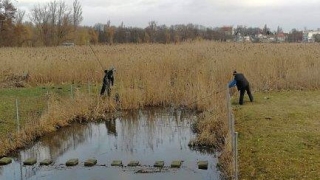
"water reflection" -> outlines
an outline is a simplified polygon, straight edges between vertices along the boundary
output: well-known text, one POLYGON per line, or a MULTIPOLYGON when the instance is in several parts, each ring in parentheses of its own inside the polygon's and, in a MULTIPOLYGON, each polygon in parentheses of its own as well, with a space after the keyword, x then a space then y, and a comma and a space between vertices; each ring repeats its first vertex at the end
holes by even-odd
POLYGON ((117 136, 116 125, 116 118, 113 118, 109 119, 109 120, 105 122, 106 127, 109 135, 112 135, 117 136))
MULTIPOLYGON (((189 141, 196 136, 192 131, 190 127, 197 119, 196 113, 170 109, 149 109, 147 110, 131 111, 125 112, 118 118, 114 118, 102 123, 76 124, 44 137, 30 148, 20 152, 16 155, 14 161, 11 165, 0 167, 0 179, 32 179, 42 179, 44 176, 47 179, 63 179, 73 174, 63 167, 66 161, 71 158, 79 158, 80 163, 89 158, 96 158, 99 165, 108 165, 114 160, 122 160, 124 164, 132 160, 138 160, 142 165, 151 166, 157 160, 163 160, 168 167, 172 160, 184 160, 184 175, 176 175, 180 178, 186 174, 191 173, 199 179, 217 179, 219 173, 215 166, 217 160, 213 156, 213 152, 194 149, 190 149, 188 146, 189 141), (38 161, 46 159, 52 159, 55 163, 54 165, 46 168, 35 166, 31 167, 21 166, 21 161, 31 157, 37 157, 38 161), (196 162, 199 160, 209 160, 210 164, 210 170, 198 172, 196 162)), ((92 171, 86 172, 97 177, 97 179, 101 179, 99 175, 103 176, 107 169, 92 168, 92 171)), ((132 179, 139 179, 143 178, 133 174, 129 171, 124 171, 130 174, 124 174, 132 179)), ((107 172, 115 175, 113 179, 121 179, 118 172, 107 172)), ((162 178, 167 175, 166 179, 170 178, 175 179, 173 174, 162 174, 162 178)), ((148 175, 149 179, 157 179, 156 176, 148 175)), ((83 175, 76 179, 85 179, 83 175)), ((80 165, 76 169, 84 167, 80 165)), ((79 170, 79 173, 83 172, 79 170)))

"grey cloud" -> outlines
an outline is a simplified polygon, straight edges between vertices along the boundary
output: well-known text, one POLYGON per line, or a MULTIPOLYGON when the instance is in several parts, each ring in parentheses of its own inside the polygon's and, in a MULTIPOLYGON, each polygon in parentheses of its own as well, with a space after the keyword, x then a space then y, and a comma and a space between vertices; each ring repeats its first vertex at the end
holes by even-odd
MULTIPOLYGON (((190 23, 213 27, 227 25, 244 25, 254 27, 263 27, 265 23, 273 29, 279 25, 288 30, 295 28, 301 29, 306 26, 314 29, 318 26, 317 21, 320 17, 320 4, 319 0, 308 0, 308 2, 300 0, 290 0, 292 1, 279 0, 275 3, 269 3, 266 5, 250 5, 250 2, 257 2, 258 0, 254 1, 246 0, 161 0, 80 0, 83 10, 83 14, 84 18, 83 25, 92 25, 96 23, 106 23, 109 19, 113 25, 119 25, 122 21, 127 26, 131 26, 144 27, 148 25, 148 22, 154 20, 160 24, 164 24, 169 26, 175 24, 185 24, 190 23)), ((25 3, 19 3, 21 7, 33 7, 35 4, 25 3)), ((267 2, 276 2, 275 0, 271 0, 267 2)), ((66 0, 70 3, 74 0, 66 0)))

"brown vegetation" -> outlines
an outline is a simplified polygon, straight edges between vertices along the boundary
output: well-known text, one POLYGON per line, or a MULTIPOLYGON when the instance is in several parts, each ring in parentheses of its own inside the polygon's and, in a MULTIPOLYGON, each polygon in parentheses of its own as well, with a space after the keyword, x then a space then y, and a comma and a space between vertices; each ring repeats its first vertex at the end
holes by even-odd
MULTIPOLYGON (((28 84, 32 86, 47 84, 77 83, 82 84, 90 83, 100 85, 103 75, 103 69, 116 66, 115 85, 112 89, 112 97, 118 92, 121 102, 121 110, 134 109, 145 106, 185 106, 203 111, 198 127, 199 131, 198 142, 202 144, 215 145, 223 150, 221 166, 223 167, 226 174, 231 174, 232 169, 227 166, 231 162, 227 122, 226 97, 227 83, 232 77, 233 69, 244 73, 252 85, 253 91, 263 91, 287 89, 315 89, 319 87, 320 52, 316 44, 246 44, 203 42, 194 42, 177 45, 161 45, 157 44, 147 45, 131 45, 97 46, 93 47, 98 59, 93 54, 89 46, 75 47, 33 48, 2 48, 0 56, 0 79, 4 78, 6 72, 20 75, 29 72, 28 84), (99 59, 104 67, 100 67, 99 59)), ((102 99, 98 96, 90 96, 80 93, 73 99, 52 99, 52 107, 49 112, 30 125, 26 125, 25 129, 19 135, 15 134, 9 138, 1 139, 2 143, 9 145, 1 148, 1 154, 22 146, 44 133, 55 130, 59 126, 68 125, 72 120, 83 119, 89 120, 98 116, 102 116, 107 111, 113 111, 116 106, 112 100, 102 99), (13 140, 19 141, 13 145, 13 140)))

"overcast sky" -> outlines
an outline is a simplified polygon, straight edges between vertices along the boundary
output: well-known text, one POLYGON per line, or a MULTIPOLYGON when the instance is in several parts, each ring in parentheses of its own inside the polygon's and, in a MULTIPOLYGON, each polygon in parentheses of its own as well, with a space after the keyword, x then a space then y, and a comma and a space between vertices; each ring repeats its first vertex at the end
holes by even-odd
MULTIPOLYGON (((146 27, 150 21, 155 21, 159 26, 164 24, 168 26, 178 24, 186 24, 191 23, 211 27, 232 26, 243 25, 249 27, 258 27, 263 28, 265 24, 272 30, 276 30, 279 25, 282 29, 287 32, 294 28, 301 30, 305 28, 312 30, 317 30, 320 26, 320 0, 79 0, 83 10, 83 20, 81 24, 91 26, 97 23, 106 23, 109 19, 111 24, 117 26, 123 22, 125 26, 140 27, 146 27)), ((40 3, 46 3, 54 0, 20 0, 16 1, 12 0, 17 8, 29 11, 36 5, 40 3)), ((65 0, 71 7, 73 0, 65 0)))

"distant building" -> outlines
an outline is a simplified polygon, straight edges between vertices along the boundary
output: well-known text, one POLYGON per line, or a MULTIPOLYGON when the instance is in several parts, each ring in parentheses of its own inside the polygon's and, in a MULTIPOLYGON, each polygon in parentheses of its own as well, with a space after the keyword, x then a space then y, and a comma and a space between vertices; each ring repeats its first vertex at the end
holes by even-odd
POLYGON ((304 31, 303 34, 303 40, 301 41, 306 42, 315 42, 315 39, 314 35, 320 34, 320 30, 315 31, 311 30, 306 30, 308 31, 304 31))
POLYGON ((244 42, 252 42, 252 38, 249 36, 244 36, 243 38, 244 42))
POLYGON ((71 42, 66 42, 61 44, 63 45, 61 46, 75 46, 75 44, 71 42))
POLYGON ((237 42, 243 42, 244 40, 243 35, 242 37, 241 33, 237 33, 235 36, 234 41, 237 42))
POLYGON ((240 34, 242 33, 237 33, 237 34, 234 39, 235 42, 252 42, 252 37, 248 36, 244 36, 240 34))
POLYGON ((276 36, 277 42, 285 42, 286 40, 286 35, 285 34, 281 32, 282 33, 278 33, 276 36))
POLYGON ((266 35, 259 33, 261 34, 256 34, 254 37, 254 42, 269 43, 281 42, 285 42, 287 36, 283 33, 280 33, 276 35, 270 34, 272 35, 266 35))
POLYGON ((221 27, 220 29, 224 34, 228 36, 231 36, 235 33, 233 32, 234 30, 232 26, 223 26, 225 27, 221 27))

